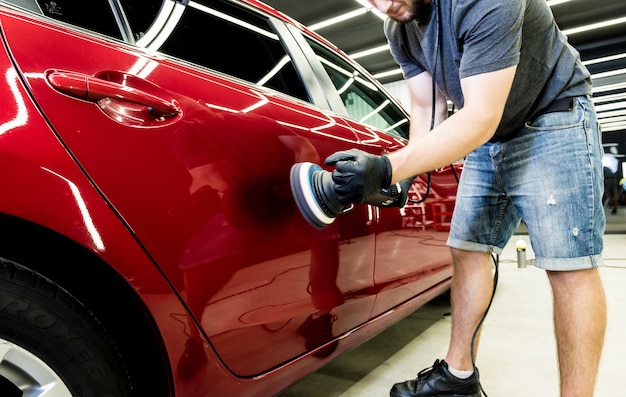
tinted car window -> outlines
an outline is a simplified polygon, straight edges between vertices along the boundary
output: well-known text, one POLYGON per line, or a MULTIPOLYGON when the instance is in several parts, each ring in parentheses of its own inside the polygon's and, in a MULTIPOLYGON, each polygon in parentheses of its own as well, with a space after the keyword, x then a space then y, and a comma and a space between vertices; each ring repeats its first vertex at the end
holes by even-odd
POLYGON ((350 117, 363 123, 396 136, 408 138, 409 120, 403 111, 384 93, 369 79, 344 60, 316 42, 309 39, 309 43, 319 58, 330 77, 340 96, 350 117))
POLYGON ((115 15, 108 0, 13 0, 13 4, 41 13, 46 16, 117 39, 123 40, 122 28, 127 22, 136 45, 147 48, 260 85, 272 88, 300 99, 309 101, 309 96, 277 34, 272 29, 267 18, 249 9, 219 0, 185 1, 163 0, 120 0, 124 15, 115 15))
POLYGON ((108 0, 37 0, 38 5, 43 14, 51 18, 115 38, 122 39, 121 34, 108 0))
POLYGON ((128 22, 133 33, 134 40, 139 40, 156 20, 160 12, 168 12, 164 9, 168 3, 173 6, 173 2, 169 1, 149 0, 132 0, 126 1, 122 1, 124 11, 127 17, 128 22))
MULTIPOLYGON (((278 36, 269 25, 268 19, 252 11, 231 3, 216 0, 190 1, 186 7, 172 0, 165 0, 159 10, 153 23, 148 27, 146 13, 142 7, 138 7, 134 0, 128 0, 123 3, 127 19, 135 33, 137 45, 159 51, 174 57, 202 66, 257 84, 269 87, 307 101, 308 95, 291 61, 278 36)), ((147 10, 148 15, 155 13, 154 1, 147 10)))

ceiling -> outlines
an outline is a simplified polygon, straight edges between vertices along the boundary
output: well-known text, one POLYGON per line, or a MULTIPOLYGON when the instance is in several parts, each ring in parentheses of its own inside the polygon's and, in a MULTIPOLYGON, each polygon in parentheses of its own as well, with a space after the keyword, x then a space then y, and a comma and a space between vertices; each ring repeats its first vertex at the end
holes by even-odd
MULTIPOLYGON (((548 0, 558 25, 568 36, 569 42, 580 52, 582 60, 586 63, 594 78, 594 98, 602 126, 605 143, 618 142, 620 155, 626 154, 626 0, 548 0), (607 21, 610 26, 599 28, 592 28, 578 32, 579 27, 607 21), (613 135, 609 132, 621 132, 613 135)), ((364 0, 316 0, 312 1, 292 0, 264 0, 264 2, 311 28, 350 55, 384 84, 402 79, 399 71, 386 46, 382 17, 364 0), (326 26, 322 25, 338 17, 347 18, 341 22, 326 26), (374 49, 380 49, 370 55, 363 56, 359 53, 374 49)))

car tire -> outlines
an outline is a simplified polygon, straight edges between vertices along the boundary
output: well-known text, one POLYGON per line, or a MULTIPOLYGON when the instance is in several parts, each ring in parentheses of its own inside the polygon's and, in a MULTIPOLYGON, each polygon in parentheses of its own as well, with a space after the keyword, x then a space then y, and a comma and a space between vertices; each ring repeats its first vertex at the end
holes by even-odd
POLYGON ((50 280, 15 263, 0 258, 0 395, 4 397, 51 395, 62 397, 87 396, 102 397, 118 397, 131 396, 131 387, 122 359, 101 325, 90 311, 68 292, 50 280))

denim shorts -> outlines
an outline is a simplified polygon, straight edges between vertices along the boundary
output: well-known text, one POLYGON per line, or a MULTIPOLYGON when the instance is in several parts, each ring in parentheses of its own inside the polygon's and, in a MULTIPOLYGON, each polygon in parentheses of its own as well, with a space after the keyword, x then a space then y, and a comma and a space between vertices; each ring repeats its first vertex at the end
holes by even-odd
POLYGON ((525 124, 514 138, 503 142, 489 142, 472 152, 466 159, 461 176, 448 242, 448 246, 463 250, 500 253, 522 221, 527 225, 530 240, 535 256, 535 266, 548 270, 573 270, 593 268, 602 265, 603 236, 605 227, 605 217, 602 201, 603 190, 602 139, 593 104, 588 96, 575 97, 572 110, 544 114, 525 124))

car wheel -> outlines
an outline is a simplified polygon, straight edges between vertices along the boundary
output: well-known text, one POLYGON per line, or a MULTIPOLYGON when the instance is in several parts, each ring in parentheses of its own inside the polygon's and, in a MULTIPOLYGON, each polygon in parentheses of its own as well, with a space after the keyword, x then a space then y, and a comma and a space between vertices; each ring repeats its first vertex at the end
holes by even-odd
POLYGON ((94 316, 76 299, 52 281, 17 264, 0 258, 0 395, 4 397, 23 396, 49 396, 62 397, 81 396, 110 397, 131 396, 131 390, 123 363, 112 342, 107 338, 103 328, 94 316))

